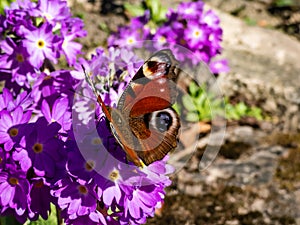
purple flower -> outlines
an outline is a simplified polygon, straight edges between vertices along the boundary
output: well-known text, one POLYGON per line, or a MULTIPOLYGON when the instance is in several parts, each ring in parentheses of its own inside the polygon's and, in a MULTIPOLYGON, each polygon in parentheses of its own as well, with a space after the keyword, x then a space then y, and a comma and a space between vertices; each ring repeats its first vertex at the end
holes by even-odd
POLYGON ((220 29, 220 20, 216 14, 211 10, 208 10, 208 11, 204 13, 201 19, 201 21, 207 25, 207 26, 213 30, 217 30, 220 29))
POLYGON ((24 47, 26 47, 29 54, 29 60, 32 66, 39 68, 41 67, 45 58, 47 58, 55 63, 57 62, 58 54, 58 53, 54 48, 54 43, 58 41, 58 39, 52 33, 52 27, 49 23, 44 23, 41 27, 33 30, 26 30, 25 35, 25 40, 23 41, 24 47))
POLYGON ((33 28, 33 24, 28 11, 27 10, 19 9, 12 9, 8 8, 5 10, 6 20, 5 22, 7 27, 5 28, 10 31, 11 31, 21 37, 25 36, 24 35, 24 28, 29 27, 33 28))
POLYGON ((91 212, 95 211, 97 206, 97 201, 98 197, 96 191, 96 185, 92 182, 87 182, 80 180, 74 181, 69 178, 66 178, 61 180, 56 183, 54 189, 50 192, 53 196, 58 198, 58 204, 63 211, 67 214, 69 219, 75 219, 79 216, 87 215, 91 212))
POLYGON ((93 138, 86 135, 82 137, 83 141, 82 143, 78 143, 78 147, 75 141, 70 141, 68 144, 69 150, 68 155, 68 159, 66 167, 70 175, 74 177, 79 179, 88 181, 98 175, 97 171, 100 171, 106 158, 105 153, 102 149, 104 145, 101 145, 101 140, 98 136, 93 138))
POLYGON ((185 35, 188 41, 188 45, 192 50, 202 48, 208 39, 208 36, 205 29, 202 28, 200 24, 194 22, 190 22, 189 24, 188 22, 187 28, 185 31, 185 35))
POLYGON ((28 89, 29 85, 28 78, 34 71, 33 67, 30 64, 28 60, 27 60, 29 56, 26 50, 23 46, 17 46, 15 42, 10 38, 7 38, 7 39, 1 42, 1 47, 5 52, 6 54, 1 56, 1 67, 4 68, 11 70, 12 75, 11 82, 15 82, 21 86, 26 86, 28 89))
POLYGON ((123 47, 125 46, 129 48, 136 47, 138 47, 140 43, 138 42, 144 40, 144 38, 140 36, 142 36, 143 35, 130 27, 121 27, 119 30, 117 35, 109 37, 108 42, 109 46, 119 46, 123 47))
POLYGON ((26 137, 26 142, 23 148, 27 150, 29 156, 32 161, 32 165, 35 173, 39 176, 53 177, 55 174, 55 164, 61 160, 60 151, 63 151, 63 145, 62 141, 58 139, 58 132, 60 129, 59 123, 52 123, 49 125, 45 118, 40 118, 34 125, 33 131, 29 133, 26 137))
POLYGON ((65 55, 68 62, 70 66, 73 66, 75 64, 76 60, 76 55, 81 53, 81 51, 82 45, 76 42, 72 41, 73 40, 76 38, 75 34, 66 34, 62 29, 63 41, 62 46, 62 50, 65 55))
POLYGON ((12 159, 16 162, 18 162, 22 171, 27 172, 32 165, 31 159, 29 158, 28 153, 27 151, 21 148, 22 149, 18 149, 12 153, 12 159))
POLYGON ((57 122, 61 125, 63 130, 66 131, 70 129, 71 125, 71 112, 68 111, 69 107, 69 102, 67 98, 64 97, 56 99, 52 106, 50 107, 48 103, 45 99, 43 100, 42 105, 41 111, 49 123, 56 122, 57 122))
POLYGON ((6 162, 7 155, 9 158, 9 155, 4 151, 2 147, 0 147, 0 170, 1 172, 4 167, 6 162))
POLYGON ((39 74, 39 75, 32 88, 31 95, 33 99, 33 100, 38 106, 35 108, 40 109, 43 99, 50 99, 51 101, 52 102, 59 97, 64 96, 71 96, 75 93, 72 92, 73 88, 73 84, 74 86, 79 83, 75 81, 71 75, 70 71, 66 71, 62 70, 60 71, 55 71, 49 74, 43 73, 39 74))
POLYGON ((0 112, 0 144, 4 144, 4 147, 5 151, 10 151, 15 143, 14 137, 15 138, 17 137, 19 133, 19 129, 17 125, 23 124, 28 122, 30 118, 31 114, 30 110, 24 113, 22 107, 17 107, 14 111, 10 112, 9 112, 5 110, 0 112))
POLYGON ((21 216, 24 214, 28 204, 29 184, 28 180, 26 178, 26 174, 22 171, 17 170, 14 165, 6 165, 6 167, 8 171, 6 172, 4 171, 0 172, 0 198, 1 206, 5 208, 9 208, 14 209, 15 213, 19 216, 21 216))
MULTIPOLYGON (((112 225, 116 224, 116 225, 120 224, 114 219, 113 220, 112 218, 110 223, 106 222, 105 218, 102 213, 98 212, 100 211, 95 210, 95 211, 89 213, 88 215, 80 216, 75 219, 66 218, 65 221, 67 225, 71 224, 74 225, 83 225, 81 224, 90 225, 100 225, 98 224, 108 225, 106 224, 112 225)), ((64 211, 63 214, 64 216, 64 211)))
POLYGON ((185 19, 194 19, 199 17, 199 13, 201 16, 201 14, 203 10, 204 4, 202 1, 198 1, 196 2, 184 2, 179 4, 177 12, 178 12, 179 16, 185 19))
POLYGON ((31 185, 30 196, 31 200, 29 208, 30 208, 29 218, 32 220, 37 220, 40 215, 45 221, 48 217, 48 215, 50 211, 50 202, 54 202, 54 198, 50 195, 50 189, 51 191, 49 184, 47 184, 43 178, 34 178, 31 185))
POLYGON ((214 61, 209 64, 209 67, 212 73, 218 74, 219 73, 223 73, 221 72, 225 73, 229 72, 229 68, 228 65, 227 60, 223 60, 225 59, 222 60, 214 61))
POLYGON ((70 11, 70 10, 67 5, 67 1, 53 0, 39 0, 37 8, 32 12, 33 15, 37 17, 42 17, 46 19, 50 24, 55 25, 56 22, 59 22, 67 19, 71 16, 70 11))
POLYGON ((163 26, 158 28, 157 33, 156 31, 153 37, 153 41, 154 40, 158 41, 157 46, 156 46, 158 49, 163 48, 164 45, 167 44, 175 43, 176 37, 179 35, 169 26, 163 26))
POLYGON ((27 108, 32 104, 32 100, 29 96, 26 91, 23 92, 18 95, 16 99, 14 99, 13 95, 7 88, 3 88, 3 92, 0 96, 0 111, 4 109, 5 109, 8 111, 13 111, 19 106, 20 106, 24 109, 23 110, 29 109, 27 108))
POLYGON ((157 187, 154 185, 147 185, 149 186, 144 186, 134 189, 133 190, 131 195, 127 195, 125 196, 124 205, 124 210, 125 212, 123 216, 126 218, 130 218, 134 221, 135 220, 139 220, 148 216, 153 216, 154 214, 155 207, 156 207, 158 203, 162 201, 162 196, 164 193, 162 188, 161 187, 157 187))

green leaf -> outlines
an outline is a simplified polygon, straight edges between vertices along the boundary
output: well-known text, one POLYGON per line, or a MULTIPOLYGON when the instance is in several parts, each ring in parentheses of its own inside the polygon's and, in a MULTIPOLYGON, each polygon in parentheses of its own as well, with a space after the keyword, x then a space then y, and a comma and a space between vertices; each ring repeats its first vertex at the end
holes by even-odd
POLYGON ((293 6, 294 2, 293 0, 276 0, 275 3, 276 6, 280 7, 289 6, 293 6))
POLYGON ((15 1, 16 0, 0 0, 0 14, 3 14, 4 13, 4 9, 5 7, 10 5, 11 3, 15 1))
POLYGON ((263 118, 262 114, 262 110, 260 108, 256 107, 251 107, 249 112, 248 115, 253 117, 257 119, 258 120, 262 120, 263 118))
POLYGON ((172 105, 172 107, 180 116, 181 109, 181 105, 180 105, 176 103, 172 105))
POLYGON ((237 112, 240 116, 245 115, 246 115, 246 113, 248 108, 244 102, 238 102, 240 103, 236 104, 235 109, 236 107, 237 112))
POLYGON ((167 8, 164 8, 161 3, 161 0, 146 0, 145 2, 148 9, 149 7, 151 14, 151 18, 156 24, 166 19, 167 8))
POLYGON ((199 116, 197 112, 188 112, 186 118, 187 121, 194 122, 198 122, 199 120, 199 116))
POLYGON ((191 95, 192 96, 196 96, 200 88, 195 82, 191 82, 191 84, 189 86, 189 91, 191 95))
POLYGON ((189 111, 196 111, 197 109, 193 100, 189 95, 184 95, 182 98, 183 106, 189 111))
POLYGON ((132 17, 141 16, 144 14, 145 10, 143 6, 139 5, 135 5, 125 2, 127 3, 124 3, 125 10, 129 12, 129 13, 132 17))

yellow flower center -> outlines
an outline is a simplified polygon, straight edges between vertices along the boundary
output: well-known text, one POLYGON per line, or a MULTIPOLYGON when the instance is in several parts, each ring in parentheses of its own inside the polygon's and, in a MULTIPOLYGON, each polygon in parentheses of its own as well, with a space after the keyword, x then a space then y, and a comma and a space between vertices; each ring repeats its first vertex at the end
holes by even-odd
POLYGON ((42 188, 44 186, 44 182, 41 180, 37 182, 33 185, 37 188, 42 188))
POLYGON ((11 128, 10 130, 9 128, 9 133, 10 137, 16 137, 18 134, 18 129, 16 128, 11 128))
POLYGON ((90 160, 85 163, 85 167, 87 171, 92 171, 95 167, 95 162, 91 160, 90 160))
POLYGON ((127 43, 130 44, 132 44, 136 41, 134 39, 130 37, 130 38, 127 39, 127 43))
POLYGON ((43 145, 39 143, 38 143, 34 144, 34 146, 32 148, 35 153, 41 153, 43 150, 43 145))
POLYGON ((78 188, 79 192, 82 194, 86 195, 88 193, 88 189, 83 185, 79 185, 78 188))
POLYGON ((102 140, 98 137, 92 139, 92 144, 95 145, 100 145, 102 142, 102 140))
POLYGON ((203 33, 199 30, 195 30, 194 33, 194 37, 199 38, 202 34, 203 33))
POLYGON ((9 179, 9 183, 12 185, 18 185, 18 179, 14 177, 10 177, 9 179))
POLYGON ((39 48, 41 49, 45 47, 45 41, 41 39, 40 38, 37 42, 38 49, 39 48))
POLYGON ((16 56, 16 60, 20 63, 24 62, 24 58, 22 54, 17 53, 16 56))
POLYGON ((119 179, 120 175, 119 177, 119 171, 115 170, 114 170, 110 173, 109 177, 111 181, 117 181, 115 180, 119 179))
POLYGON ((166 38, 164 36, 160 36, 162 37, 158 37, 160 38, 158 39, 160 43, 165 43, 166 42, 166 38))

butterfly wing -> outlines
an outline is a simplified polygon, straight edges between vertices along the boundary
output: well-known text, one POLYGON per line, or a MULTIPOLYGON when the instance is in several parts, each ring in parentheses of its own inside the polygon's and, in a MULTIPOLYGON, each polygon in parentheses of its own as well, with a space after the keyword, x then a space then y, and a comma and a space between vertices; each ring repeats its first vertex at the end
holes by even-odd
POLYGON ((165 109, 156 111, 139 117, 132 117, 130 120, 130 126, 132 131, 137 139, 139 143, 138 148, 135 148, 135 150, 140 159, 147 165, 148 165, 155 161, 160 160, 170 151, 177 147, 177 139, 178 131, 180 127, 180 123, 179 116, 173 108, 170 107, 165 109))
POLYGON ((178 75, 176 66, 177 62, 172 54, 169 50, 162 50, 153 55, 138 71, 120 98, 117 108, 122 112, 125 119, 128 120, 129 127, 134 135, 132 143, 136 146, 130 146, 147 166, 155 161, 163 158, 166 154, 177 146, 177 139, 178 131, 180 127, 179 115, 170 107, 175 101, 177 93, 175 81, 178 75))
POLYGON ((138 71, 129 84, 123 93, 119 100, 118 105, 118 109, 129 114, 129 116, 133 116, 133 117, 170 107, 174 102, 177 94, 175 81, 176 81, 178 75, 176 66, 177 62, 170 50, 162 50, 150 57, 138 71))

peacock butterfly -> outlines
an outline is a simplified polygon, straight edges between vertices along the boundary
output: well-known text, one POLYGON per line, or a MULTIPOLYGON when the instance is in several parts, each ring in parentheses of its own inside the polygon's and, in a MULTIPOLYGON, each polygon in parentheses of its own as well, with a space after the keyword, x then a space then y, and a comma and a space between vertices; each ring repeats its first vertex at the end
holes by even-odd
POLYGON ((117 108, 107 108, 92 82, 90 77, 86 74, 86 79, 92 88, 103 111, 110 125, 112 133, 124 150, 129 158, 135 165, 140 167, 144 164, 148 165, 155 161, 160 160, 165 157, 168 152, 177 147, 177 138, 180 126, 180 121, 177 112, 171 107, 175 102, 177 94, 175 84, 178 74, 177 61, 170 50, 164 49, 153 54, 141 67, 134 76, 122 94, 118 102, 117 108))

